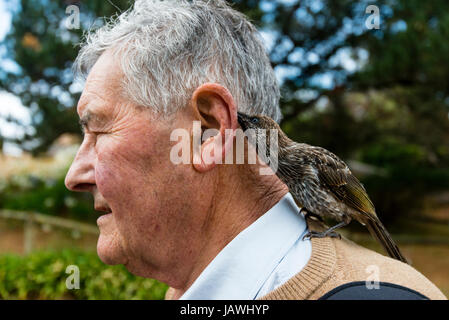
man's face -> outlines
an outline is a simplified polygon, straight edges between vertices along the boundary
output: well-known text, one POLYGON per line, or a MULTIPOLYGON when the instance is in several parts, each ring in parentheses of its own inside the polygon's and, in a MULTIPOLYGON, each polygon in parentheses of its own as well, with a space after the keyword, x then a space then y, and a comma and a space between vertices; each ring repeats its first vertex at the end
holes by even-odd
POLYGON ((96 209, 111 213, 102 215, 97 221, 100 231, 97 249, 99 257, 107 264, 125 264, 131 272, 144 276, 158 272, 158 268, 165 267, 176 259, 177 252, 184 250, 189 251, 195 244, 189 241, 190 234, 199 231, 189 224, 196 219, 194 212, 202 211, 201 203, 207 203, 200 191, 196 190, 194 169, 187 165, 174 165, 170 160, 170 149, 174 142, 170 142, 170 132, 177 127, 187 127, 191 119, 184 113, 177 115, 176 120, 169 121, 155 118, 149 111, 138 107, 121 95, 120 81, 122 76, 111 54, 105 52, 91 70, 77 108, 79 116, 85 127, 84 140, 66 177, 66 186, 73 191, 87 191, 93 193, 96 209))

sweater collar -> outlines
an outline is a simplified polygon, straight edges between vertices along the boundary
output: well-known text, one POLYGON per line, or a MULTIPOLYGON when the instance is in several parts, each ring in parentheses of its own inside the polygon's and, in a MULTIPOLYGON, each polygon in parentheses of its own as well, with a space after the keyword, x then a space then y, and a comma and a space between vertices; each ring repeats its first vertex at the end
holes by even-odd
MULTIPOLYGON (((308 299, 325 281, 327 281, 334 271, 337 259, 335 244, 330 237, 325 238, 312 238, 312 253, 309 261, 305 267, 296 275, 275 290, 260 298, 262 300, 286 300, 291 299, 291 293, 295 291, 295 299, 302 300, 308 299)), ((311 219, 307 219, 308 230, 321 232, 327 229, 322 224, 311 219)))
POLYGON ((305 231, 307 227, 303 216, 298 214, 299 210, 295 203, 291 194, 287 193, 277 204, 240 233, 229 243, 222 250, 203 271, 191 286, 180 299, 254 299, 264 283, 288 251, 305 231))

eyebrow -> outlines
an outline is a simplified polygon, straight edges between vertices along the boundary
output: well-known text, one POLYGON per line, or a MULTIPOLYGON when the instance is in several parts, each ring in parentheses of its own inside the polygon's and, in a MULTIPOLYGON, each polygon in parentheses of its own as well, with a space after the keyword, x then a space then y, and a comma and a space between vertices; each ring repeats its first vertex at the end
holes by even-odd
POLYGON ((88 130, 89 128, 89 123, 93 123, 91 122, 94 121, 100 122, 104 120, 104 115, 99 115, 101 114, 94 113, 89 110, 87 110, 84 115, 80 118, 79 123, 80 126, 83 133, 84 134, 87 128, 88 130))

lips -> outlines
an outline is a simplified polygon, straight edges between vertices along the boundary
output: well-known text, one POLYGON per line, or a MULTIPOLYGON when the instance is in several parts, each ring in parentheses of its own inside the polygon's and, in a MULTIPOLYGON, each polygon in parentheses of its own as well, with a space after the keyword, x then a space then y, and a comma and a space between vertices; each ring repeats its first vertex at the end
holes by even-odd
POLYGON ((98 211, 103 212, 110 213, 113 211, 107 206, 95 206, 95 210, 98 211))
POLYGON ((109 213, 102 215, 97 219, 97 224, 99 227, 107 225, 107 221, 111 218, 112 218, 112 212, 109 212, 109 213))

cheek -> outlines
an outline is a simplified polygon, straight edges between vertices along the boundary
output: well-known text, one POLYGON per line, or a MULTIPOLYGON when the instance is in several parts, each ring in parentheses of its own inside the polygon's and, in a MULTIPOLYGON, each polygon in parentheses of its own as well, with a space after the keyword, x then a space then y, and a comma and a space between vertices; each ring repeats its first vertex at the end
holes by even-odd
POLYGON ((172 145, 168 135, 160 134, 158 139, 147 132, 137 132, 134 136, 127 135, 125 139, 104 138, 98 146, 98 157, 95 171, 98 190, 114 212, 119 228, 131 228, 131 224, 138 229, 144 228, 158 232, 164 232, 156 229, 169 224, 170 217, 175 217, 181 224, 183 213, 191 211, 189 206, 194 199, 196 191, 190 190, 194 182, 192 168, 188 165, 175 165, 170 160, 170 152, 172 145), (133 219, 134 223, 129 220, 133 219))
POLYGON ((98 158, 95 171, 97 185, 99 190, 113 210, 114 206, 122 208, 125 206, 132 207, 138 205, 142 206, 144 201, 149 202, 158 194, 163 193, 166 186, 167 178, 173 175, 173 165, 170 161, 170 143, 169 138, 155 138, 161 136, 147 130, 134 128, 133 132, 125 134, 119 137, 110 136, 103 139, 97 146, 97 150, 98 158))
POLYGON ((98 153, 98 158, 95 172, 96 176, 96 182, 99 190, 103 196, 108 201, 116 202, 114 200, 129 196, 139 191, 144 175, 148 172, 151 165, 149 161, 143 162, 142 158, 148 158, 136 149, 134 144, 130 143, 128 144, 110 144, 98 153))

